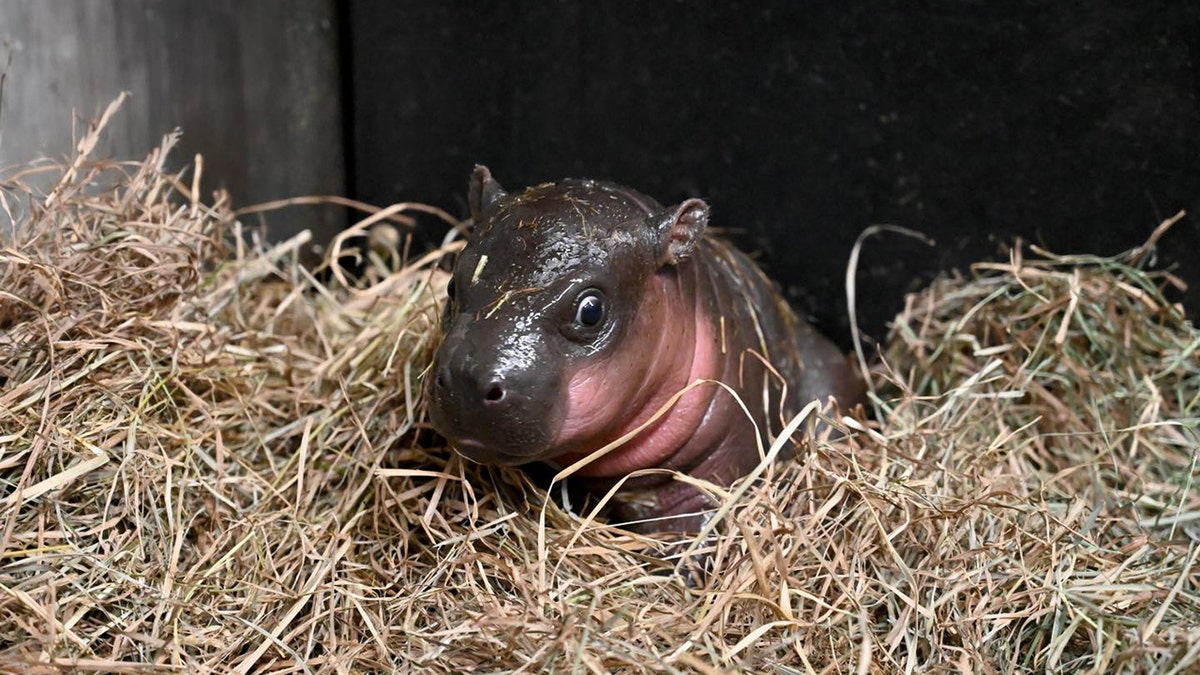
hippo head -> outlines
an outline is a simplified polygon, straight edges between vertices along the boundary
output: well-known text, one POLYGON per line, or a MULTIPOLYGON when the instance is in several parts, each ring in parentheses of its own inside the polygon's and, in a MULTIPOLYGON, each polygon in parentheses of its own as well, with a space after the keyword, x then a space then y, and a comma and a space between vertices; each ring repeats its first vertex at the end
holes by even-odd
POLYGON ((519 193, 506 193, 485 167, 475 167, 468 197, 475 228, 454 266, 442 328, 442 340, 428 377, 429 414, 433 424, 463 456, 481 463, 515 465, 590 450, 610 439, 607 430, 617 428, 624 402, 649 386, 655 355, 646 346, 659 343, 668 315, 661 288, 692 251, 707 224, 708 206, 696 198, 669 209, 628 188, 598 181, 570 180, 531 187, 519 193))

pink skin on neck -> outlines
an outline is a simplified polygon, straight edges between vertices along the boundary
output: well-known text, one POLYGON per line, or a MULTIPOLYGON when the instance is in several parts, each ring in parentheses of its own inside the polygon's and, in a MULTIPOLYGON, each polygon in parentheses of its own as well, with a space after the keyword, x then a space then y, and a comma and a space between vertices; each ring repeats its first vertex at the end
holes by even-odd
MULTIPOLYGON (((554 445, 572 450, 553 458, 559 466, 568 466, 646 422, 676 394, 696 379, 717 379, 720 373, 715 341, 709 319, 702 310, 682 301, 679 286, 660 278, 647 289, 655 295, 643 303, 637 324, 612 356, 581 367, 569 380, 567 418, 554 445), (695 317, 692 322, 682 317, 695 317)), ((687 392, 665 414, 633 438, 578 471, 577 475, 592 477, 618 477, 637 469, 662 466, 675 457, 702 425, 718 389, 713 385, 700 385, 687 392)))

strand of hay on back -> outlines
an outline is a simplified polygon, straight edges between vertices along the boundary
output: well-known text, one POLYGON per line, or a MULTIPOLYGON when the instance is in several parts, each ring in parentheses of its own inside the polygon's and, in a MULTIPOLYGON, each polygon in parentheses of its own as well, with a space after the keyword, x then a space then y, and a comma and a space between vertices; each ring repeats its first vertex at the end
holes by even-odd
MULTIPOLYGON (((366 280, 355 283, 335 268, 320 282, 297 263, 298 240, 269 248, 243 233, 224 196, 208 206, 197 193, 198 177, 164 173, 161 150, 135 165, 80 159, 63 168, 52 200, 9 175, 0 184, 18 236, 0 247, 0 669, 27 671, 344 672, 470 671, 687 672, 1188 672, 1200 665, 1200 510, 1194 484, 1200 335, 1158 292, 1162 280, 1118 259, 1055 258, 979 267, 973 279, 946 279, 912 298, 897 322, 878 379, 880 420, 836 420, 863 432, 820 443, 793 462, 763 467, 762 478, 725 491, 727 515, 695 586, 658 555, 658 543, 567 512, 519 472, 468 466, 446 451, 421 420, 420 388, 443 297, 442 250, 408 263, 376 259, 366 280)), ((421 207, 402 205, 373 214, 356 229, 421 207)))

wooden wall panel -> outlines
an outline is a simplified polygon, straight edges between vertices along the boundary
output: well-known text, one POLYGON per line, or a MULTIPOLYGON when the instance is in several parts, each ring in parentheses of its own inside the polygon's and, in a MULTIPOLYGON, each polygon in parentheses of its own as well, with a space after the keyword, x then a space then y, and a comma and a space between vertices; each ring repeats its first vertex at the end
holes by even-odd
MULTIPOLYGON (((287 2, 108 0, 0 0, 0 68, 6 51, 11 54, 0 111, 0 167, 25 162, 41 156, 62 157, 71 153, 73 120, 94 118, 123 90, 131 93, 121 113, 113 120, 100 152, 118 158, 140 158, 174 127, 185 133, 173 161, 190 161, 195 152, 204 154, 206 188, 227 187, 239 205, 304 194, 343 192, 345 183, 336 14, 333 0, 294 0, 287 2)), ((340 210, 307 208, 284 211, 270 217, 271 236, 278 239, 310 227, 321 242, 346 224, 340 210)))

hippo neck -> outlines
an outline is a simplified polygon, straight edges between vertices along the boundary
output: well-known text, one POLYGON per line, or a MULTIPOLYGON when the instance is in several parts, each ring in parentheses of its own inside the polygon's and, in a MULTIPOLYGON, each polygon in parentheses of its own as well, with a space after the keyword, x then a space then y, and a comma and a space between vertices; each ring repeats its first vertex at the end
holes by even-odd
MULTIPOLYGON (((648 329, 658 340, 650 352, 642 354, 654 366, 646 371, 641 386, 633 387, 622 415, 609 417, 625 422, 613 425, 589 443, 574 447, 556 459, 558 465, 568 465, 645 424, 677 394, 695 380, 727 380, 730 369, 722 352, 720 322, 714 318, 708 265, 706 260, 695 260, 662 272, 653 279, 647 292, 656 294, 661 310, 647 317, 648 329), (690 345, 690 349, 671 349, 681 344, 690 345)), ((696 385, 682 395, 668 411, 628 441, 579 471, 580 476, 603 478, 617 477, 638 469, 660 467, 685 471, 698 462, 725 437, 721 418, 711 414, 714 402, 720 398, 729 398, 714 383, 696 385)))

